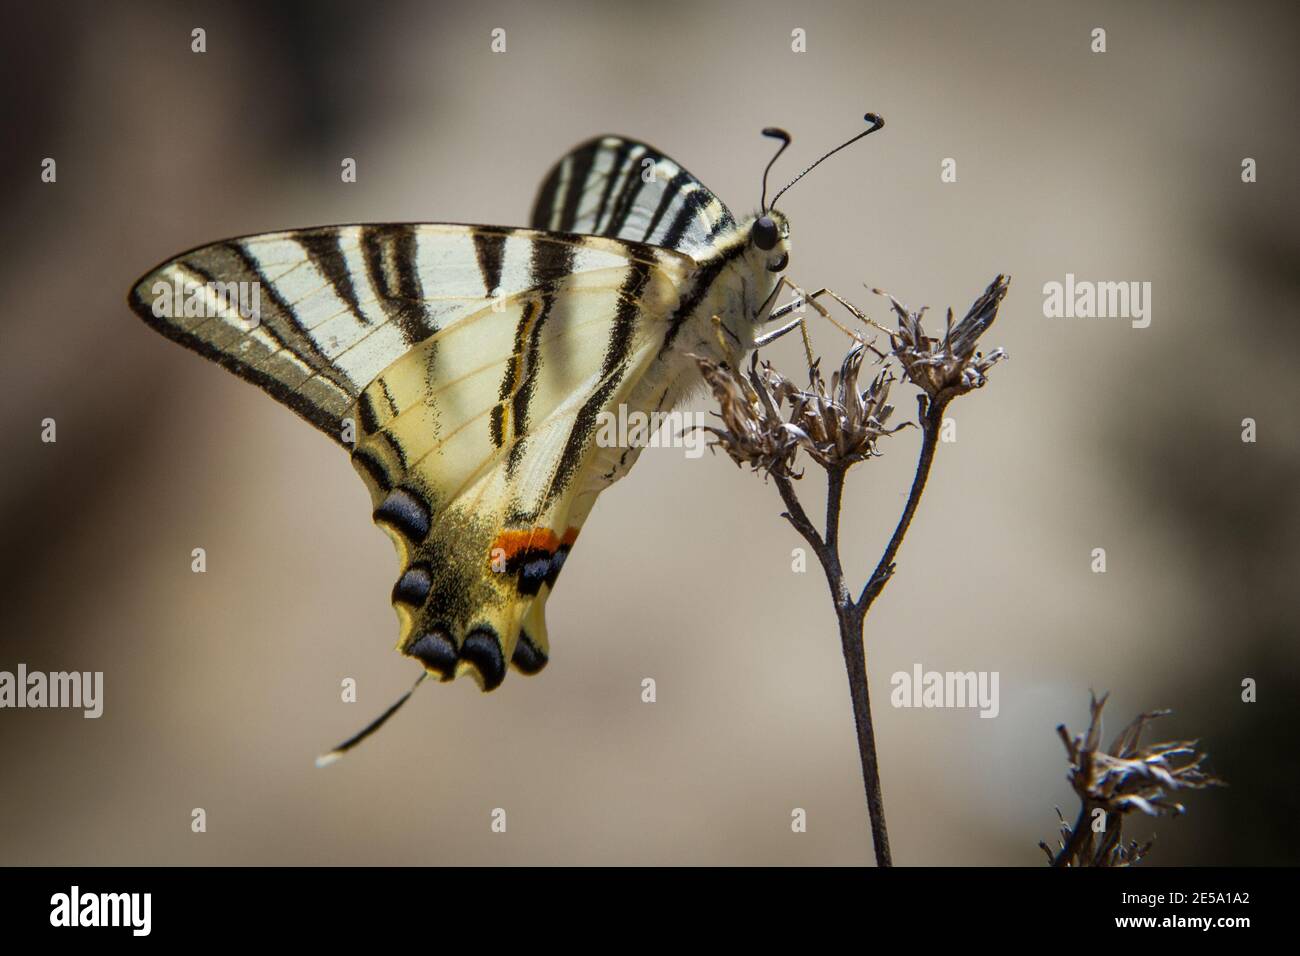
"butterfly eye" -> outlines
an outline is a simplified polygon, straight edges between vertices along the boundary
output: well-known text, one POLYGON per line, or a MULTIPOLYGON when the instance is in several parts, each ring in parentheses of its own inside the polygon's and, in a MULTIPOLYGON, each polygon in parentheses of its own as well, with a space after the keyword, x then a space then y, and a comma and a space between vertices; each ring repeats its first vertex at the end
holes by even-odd
POLYGON ((779 237, 778 229, 775 223, 770 217, 762 216, 754 222, 751 232, 752 241, 757 248, 764 251, 771 250, 777 244, 779 237))
POLYGON ((788 254, 784 253, 776 261, 768 264, 767 267, 768 271, 775 273, 783 271, 788 264, 788 254))

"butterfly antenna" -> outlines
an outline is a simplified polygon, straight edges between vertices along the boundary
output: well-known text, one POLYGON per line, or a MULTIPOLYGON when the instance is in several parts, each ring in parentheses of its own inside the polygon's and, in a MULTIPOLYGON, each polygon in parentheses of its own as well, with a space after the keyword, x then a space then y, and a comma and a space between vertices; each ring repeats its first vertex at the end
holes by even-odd
POLYGON ((427 676, 427 671, 423 671, 412 687, 376 719, 358 733, 337 746, 327 754, 318 757, 315 763, 318 768, 328 766, 336 761, 384 725, 402 706, 411 696, 427 676))
POLYGON ((762 192, 760 208, 764 215, 768 210, 766 198, 768 173, 778 158, 790 144, 791 140, 790 134, 780 128, 770 127, 762 130, 762 135, 781 140, 782 144, 773 156, 765 168, 762 180, 762 192))
POLYGON ((867 113, 864 117, 865 121, 872 124, 870 128, 860 133, 826 153, 806 168, 777 193, 773 200, 773 206, 786 191, 813 169, 831 156, 864 137, 882 128, 884 124, 883 118, 873 113, 867 113))

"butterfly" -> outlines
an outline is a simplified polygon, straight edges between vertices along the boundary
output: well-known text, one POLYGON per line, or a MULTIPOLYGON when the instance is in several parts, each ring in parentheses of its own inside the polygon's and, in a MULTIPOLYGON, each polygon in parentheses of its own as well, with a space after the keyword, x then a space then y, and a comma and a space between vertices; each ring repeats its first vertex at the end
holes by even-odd
MULTIPOLYGON (((634 466, 641 447, 604 447, 595 436, 603 412, 668 412, 703 383, 694 356, 734 363, 803 320, 769 328, 792 308, 774 309, 788 262, 789 220, 765 200, 767 173, 791 139, 780 130, 768 129, 782 144, 764 171, 761 210, 742 221, 681 165, 642 142, 611 135, 589 140, 560 159, 541 183, 528 228, 436 223, 394 223, 328 226, 248 236, 204 245, 163 262, 133 285, 128 303, 150 327, 258 386, 345 448, 372 497, 374 521, 393 539, 401 569, 391 597, 399 619, 398 650, 440 681, 468 674, 485 691, 500 686, 509 668, 536 675, 551 656, 544 605, 598 496, 634 466)), ((414 687, 373 724, 332 753, 337 756, 382 724, 409 696, 414 687)), ((884 121, 869 113, 870 128, 821 158, 880 128, 884 121)))

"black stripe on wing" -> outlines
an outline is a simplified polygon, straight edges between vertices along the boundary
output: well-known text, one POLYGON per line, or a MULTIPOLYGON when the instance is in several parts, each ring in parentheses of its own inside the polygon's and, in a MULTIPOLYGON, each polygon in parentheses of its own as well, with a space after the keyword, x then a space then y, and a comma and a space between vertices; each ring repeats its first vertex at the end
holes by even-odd
POLYGON ((722 202, 679 164, 643 142, 606 135, 577 146, 551 169, 539 190, 531 216, 531 225, 538 229, 604 236, 664 247, 699 258, 710 249, 716 235, 735 225, 735 219, 722 202))
MULTIPOLYGON (((264 390, 342 445, 342 419, 358 392, 355 384, 321 351, 320 344, 302 324, 295 304, 286 301, 250 254, 244 239, 233 239, 199 247, 163 263, 136 282, 127 299, 134 311, 158 332, 217 363, 264 390), (155 283, 168 287, 182 281, 186 292, 202 286, 231 284, 257 288, 260 313, 255 321, 229 320, 217 314, 186 314, 177 301, 162 314, 156 312, 155 283)), ((349 310, 355 297, 336 257, 336 245, 328 229, 301 233, 298 248, 303 260, 314 262, 349 310)))

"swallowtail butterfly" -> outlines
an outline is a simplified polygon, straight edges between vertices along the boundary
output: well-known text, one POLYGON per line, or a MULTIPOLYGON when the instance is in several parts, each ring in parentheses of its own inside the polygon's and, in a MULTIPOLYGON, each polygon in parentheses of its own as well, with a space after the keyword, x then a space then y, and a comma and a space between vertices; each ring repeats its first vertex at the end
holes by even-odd
MULTIPOLYGON (((642 142, 606 135, 578 146, 556 164, 541 184, 528 228, 422 223, 327 226, 249 236, 204 245, 162 263, 133 286, 129 305, 154 329, 260 387, 344 447, 372 496, 374 521, 392 537, 402 567, 391 597, 400 621, 397 649, 443 682, 467 673, 486 691, 501 685, 509 665, 528 675, 542 670, 551 652, 543 608, 568 555, 599 494, 629 471, 641 449, 598 446, 593 436, 602 411, 667 412, 703 382, 692 354, 734 363, 801 321, 770 327, 799 303, 774 310, 788 258, 788 219, 764 200, 759 213, 739 222, 715 195, 677 163, 642 142)), ((375 729, 410 695, 410 691, 386 713, 333 754, 340 754, 375 729)), ((868 113, 869 128, 822 158, 879 128, 884 121, 868 113)), ((775 129, 763 131, 784 141, 767 170, 790 140, 775 129)))

